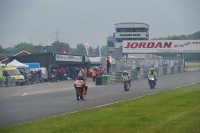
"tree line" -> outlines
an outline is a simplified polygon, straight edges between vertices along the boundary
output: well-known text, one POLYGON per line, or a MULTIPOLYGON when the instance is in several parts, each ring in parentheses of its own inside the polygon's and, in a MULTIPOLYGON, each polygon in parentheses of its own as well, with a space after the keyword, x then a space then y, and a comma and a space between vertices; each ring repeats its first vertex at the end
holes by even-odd
MULTIPOLYGON (((77 44, 76 48, 72 48, 71 49, 70 44, 63 42, 56 41, 49 45, 51 46, 46 48, 40 44, 38 45, 34 45, 31 43, 25 43, 27 42, 20 43, 16 45, 13 47, 3 48, 0 44, 0 56, 2 57, 4 56, 2 53, 6 54, 6 56, 11 56, 23 50, 32 50, 40 52, 44 52, 45 49, 46 51, 47 52, 63 52, 62 49, 65 49, 67 54, 68 53, 80 55, 86 55, 86 50, 84 44, 77 44)), ((177 36, 177 35, 165 37, 161 37, 152 39, 153 40, 199 40, 200 38, 200 31, 199 31, 192 34, 185 36, 187 35, 183 35, 177 36)), ((200 61, 200 53, 185 53, 183 54, 186 61, 200 61)), ((98 47, 94 47, 90 46, 89 49, 89 56, 98 56, 100 55, 98 47)), ((174 57, 178 55, 177 53, 164 53, 162 54, 157 54, 158 56, 169 57, 174 57)), ((101 49, 101 53, 103 56, 107 56, 107 46, 105 45, 100 48, 101 49)))
MULTIPOLYGON (((177 36, 177 35, 165 37, 161 37, 152 39, 153 40, 200 40, 200 31, 196 32, 192 34, 185 36, 187 35, 183 35, 177 36)), ((185 61, 200 61, 200 53, 185 53, 183 54, 185 61)), ((160 54, 156 54, 159 56, 168 57, 174 57, 179 55, 181 54, 173 53, 164 53, 160 54)))
MULTIPOLYGON (((76 48, 72 48, 71 49, 70 44, 58 41, 54 41, 50 46, 42 46, 41 44, 37 45, 33 45, 32 43, 28 43, 24 42, 18 44, 13 47, 9 47, 4 49, 0 44, 0 50, 1 56, 3 56, 2 53, 5 54, 6 54, 7 58, 9 56, 11 56, 24 50, 34 51, 41 52, 63 52, 63 49, 66 50, 66 53, 73 54, 82 55, 86 55, 86 52, 85 45, 81 43, 82 44, 77 44, 76 48)), ((99 56, 100 54, 99 50, 99 46, 95 47, 90 46, 89 49, 89 56, 99 56)), ((103 45, 105 46, 100 46, 101 54, 104 56, 108 55, 107 54, 107 46, 103 45)))

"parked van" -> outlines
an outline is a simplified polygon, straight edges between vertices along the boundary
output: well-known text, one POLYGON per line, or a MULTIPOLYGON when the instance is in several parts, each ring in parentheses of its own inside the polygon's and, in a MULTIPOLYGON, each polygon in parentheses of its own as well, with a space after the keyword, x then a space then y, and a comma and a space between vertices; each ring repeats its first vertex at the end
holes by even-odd
POLYGON ((13 66, 1 65, 0 68, 0 78, 3 78, 5 82, 5 77, 4 76, 6 72, 9 74, 10 78, 14 78, 16 80, 16 84, 20 83, 20 85, 24 85, 25 84, 25 80, 23 75, 21 75, 21 74, 17 68, 13 66))
POLYGON ((44 67, 40 67, 42 68, 30 68, 29 71, 34 71, 32 72, 36 71, 41 70, 42 74, 42 79, 43 77, 44 81, 47 81, 48 79, 48 72, 46 68, 44 67))
POLYGON ((34 72, 35 71, 41 70, 42 74, 42 79, 43 77, 44 81, 47 81, 48 79, 48 73, 45 67, 40 67, 40 63, 36 62, 32 63, 25 63, 23 64, 29 65, 29 72, 32 71, 34 72))

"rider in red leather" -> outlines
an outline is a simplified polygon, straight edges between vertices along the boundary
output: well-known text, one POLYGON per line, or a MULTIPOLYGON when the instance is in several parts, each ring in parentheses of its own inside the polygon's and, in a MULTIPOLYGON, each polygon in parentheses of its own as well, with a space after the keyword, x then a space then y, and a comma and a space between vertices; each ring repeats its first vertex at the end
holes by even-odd
MULTIPOLYGON (((78 80, 82 80, 83 82, 82 87, 81 85, 82 93, 81 95, 85 95, 83 94, 84 92, 84 88, 85 90, 85 94, 86 96, 87 88, 85 88, 86 81, 83 77, 82 73, 79 73, 77 78, 75 79, 78 80)), ((75 83, 74 86, 75 88, 75 83)))

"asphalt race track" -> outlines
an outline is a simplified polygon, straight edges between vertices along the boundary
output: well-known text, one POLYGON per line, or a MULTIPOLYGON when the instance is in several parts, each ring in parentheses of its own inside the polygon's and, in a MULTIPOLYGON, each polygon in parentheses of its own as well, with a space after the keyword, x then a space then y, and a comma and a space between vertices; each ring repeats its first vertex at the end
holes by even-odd
POLYGON ((30 85, 10 87, 0 87, 0 127, 15 124, 26 122, 38 119, 72 112, 80 110, 99 106, 136 97, 142 96, 148 94, 170 89, 173 88, 193 83, 200 82, 200 72, 185 72, 183 73, 163 76, 158 78, 157 85, 155 89, 150 89, 147 83, 147 79, 138 80, 132 82, 132 86, 128 92, 124 92, 122 84, 115 84, 104 86, 95 86, 94 83, 88 80, 88 92, 84 101, 77 101, 76 98, 75 91, 73 87, 73 81, 61 81, 57 83, 46 83, 30 85))

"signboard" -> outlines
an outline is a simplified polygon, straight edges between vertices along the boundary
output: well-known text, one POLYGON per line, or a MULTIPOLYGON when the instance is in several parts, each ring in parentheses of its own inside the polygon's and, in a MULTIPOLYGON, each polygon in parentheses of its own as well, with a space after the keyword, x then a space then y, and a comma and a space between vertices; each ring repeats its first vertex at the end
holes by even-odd
POLYGON ((116 50, 118 48, 112 47, 108 47, 108 51, 112 51, 112 52, 116 50))
POLYGON ((139 40, 141 41, 123 41, 123 53, 164 53, 168 52, 173 53, 196 53, 200 52, 200 40, 159 40, 143 41, 139 40))
POLYGON ((67 61, 78 62, 82 62, 82 56, 76 56, 68 55, 64 55, 56 54, 55 59, 57 61, 67 61))

